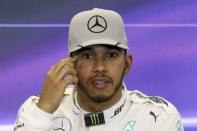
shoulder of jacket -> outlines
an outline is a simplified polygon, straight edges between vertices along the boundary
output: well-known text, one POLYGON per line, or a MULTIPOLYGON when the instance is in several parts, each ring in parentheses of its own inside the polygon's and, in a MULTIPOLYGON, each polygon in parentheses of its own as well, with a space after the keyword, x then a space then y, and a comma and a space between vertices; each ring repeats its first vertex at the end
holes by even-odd
POLYGON ((22 104, 20 108, 22 109, 26 107, 28 107, 33 104, 38 103, 40 97, 38 96, 30 96, 29 98, 25 100, 23 104, 22 104))
POLYGON ((151 105, 152 107, 161 108, 167 112, 168 113, 173 113, 177 112, 177 110, 175 106, 171 103, 165 99, 159 96, 148 96, 137 90, 133 90, 135 91, 129 91, 129 98, 132 102, 142 104, 146 105, 145 104, 151 105))
MULTIPOLYGON (((25 101, 22 105, 21 107, 24 107, 29 106, 33 104, 38 103, 40 97, 39 93, 38 95, 35 95, 31 96, 27 99, 25 101)), ((65 97, 67 96, 71 96, 74 90, 74 88, 67 88, 64 93, 65 97)))

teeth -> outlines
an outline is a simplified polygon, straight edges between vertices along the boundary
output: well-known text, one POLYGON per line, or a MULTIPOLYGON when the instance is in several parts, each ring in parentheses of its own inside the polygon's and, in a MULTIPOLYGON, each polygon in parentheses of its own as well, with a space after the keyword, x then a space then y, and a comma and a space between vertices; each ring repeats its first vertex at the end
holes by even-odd
POLYGON ((105 81, 95 81, 95 84, 105 84, 105 81))

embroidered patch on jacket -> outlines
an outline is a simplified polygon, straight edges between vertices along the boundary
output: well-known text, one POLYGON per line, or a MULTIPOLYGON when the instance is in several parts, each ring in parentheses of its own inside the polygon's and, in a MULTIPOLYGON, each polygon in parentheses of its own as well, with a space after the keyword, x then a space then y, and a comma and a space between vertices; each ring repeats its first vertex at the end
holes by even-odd
POLYGON ((102 112, 99 112, 95 113, 88 113, 84 115, 85 124, 87 127, 91 126, 95 126, 103 124, 105 124, 105 122, 104 113, 102 112))
POLYGON ((64 117, 57 117, 53 119, 53 126, 52 127, 53 131, 71 131, 71 127, 72 129, 71 124, 71 123, 68 118, 64 117))
POLYGON ((178 121, 176 127, 176 131, 183 131, 182 125, 181 121, 178 121))
POLYGON ((129 121, 123 129, 122 131, 134 131, 133 128, 136 122, 134 121, 129 121))

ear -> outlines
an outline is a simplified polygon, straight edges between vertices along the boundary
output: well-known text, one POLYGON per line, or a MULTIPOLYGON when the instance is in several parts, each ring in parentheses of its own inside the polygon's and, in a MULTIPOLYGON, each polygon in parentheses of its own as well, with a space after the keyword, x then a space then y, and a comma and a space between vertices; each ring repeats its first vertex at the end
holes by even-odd
POLYGON ((133 59, 132 55, 128 54, 127 53, 125 60, 125 66, 124 75, 127 75, 130 70, 132 66, 133 59))

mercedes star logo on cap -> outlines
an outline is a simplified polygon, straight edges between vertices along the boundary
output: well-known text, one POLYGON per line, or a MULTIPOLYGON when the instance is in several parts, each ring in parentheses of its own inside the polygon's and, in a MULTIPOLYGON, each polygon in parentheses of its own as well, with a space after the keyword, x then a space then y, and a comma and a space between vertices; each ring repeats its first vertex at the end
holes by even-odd
POLYGON ((94 16, 92 16, 88 21, 87 26, 89 30, 90 31, 94 33, 100 33, 106 30, 107 26, 107 22, 106 21, 102 16, 96 15, 94 16))

